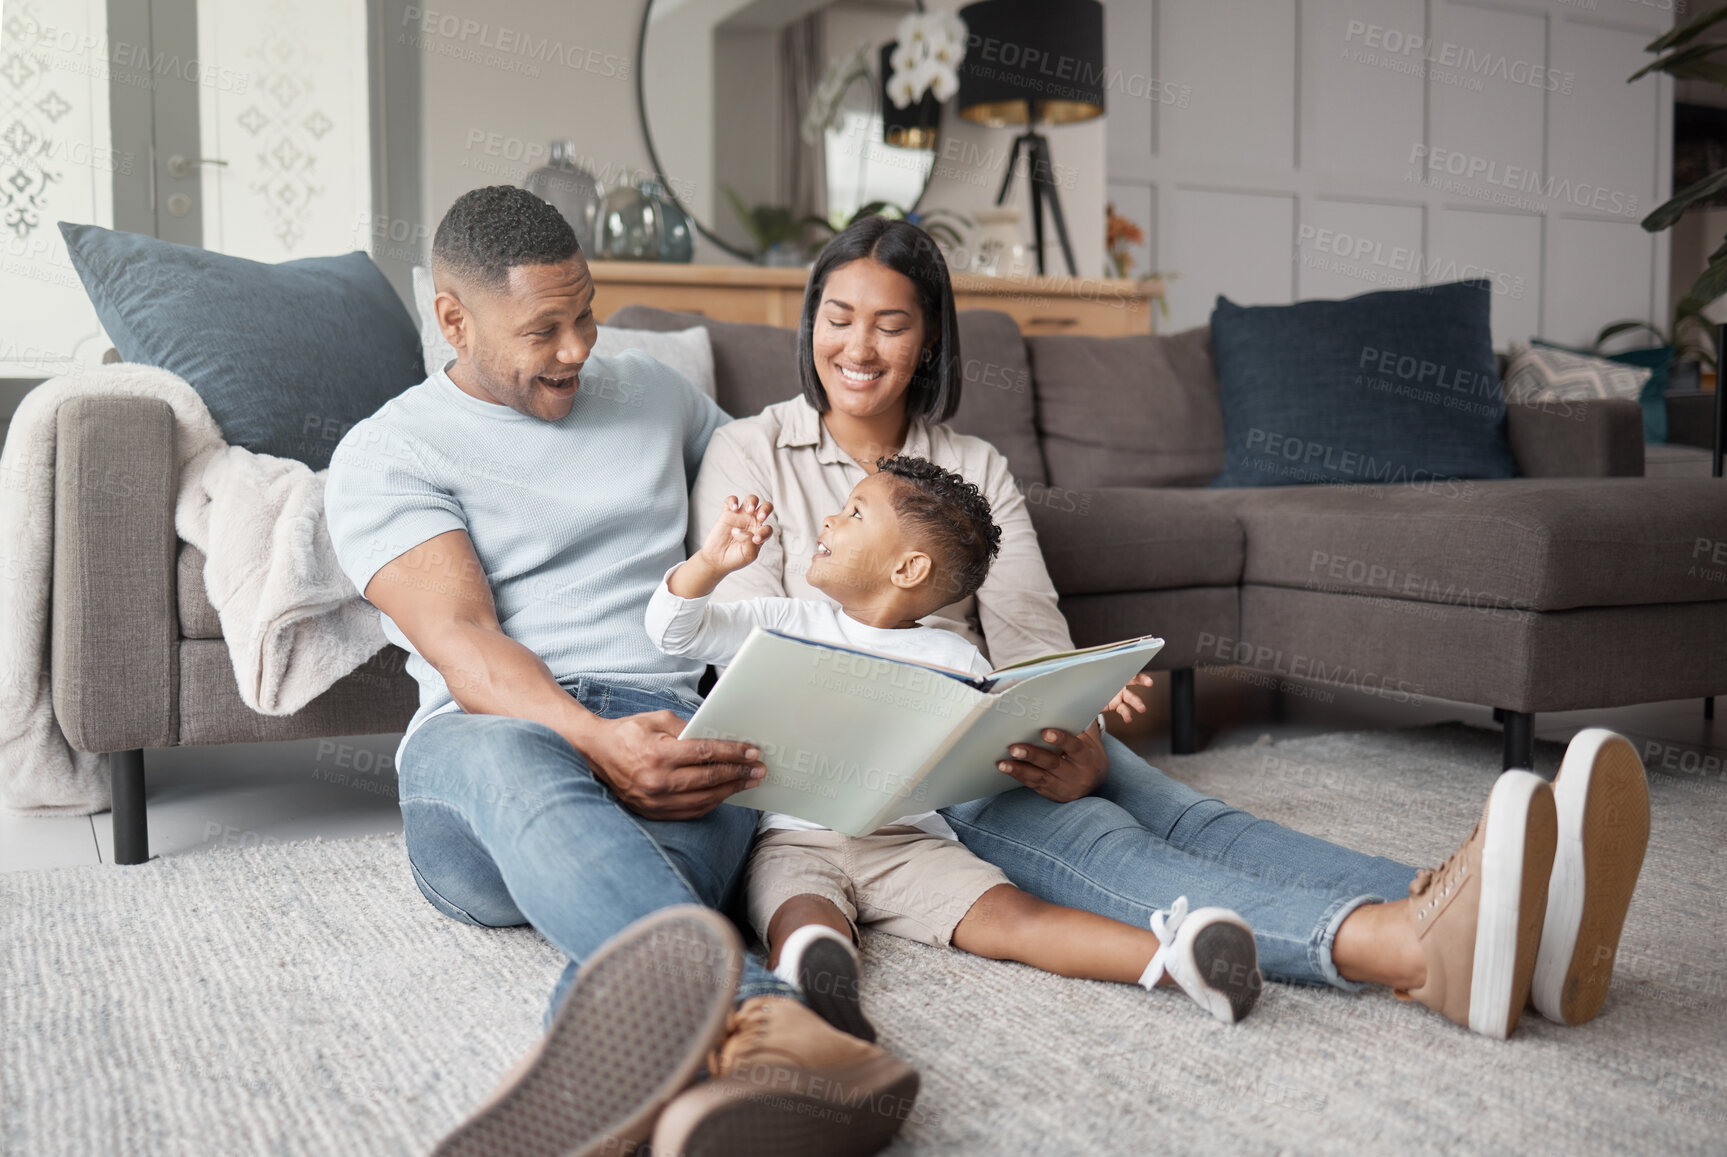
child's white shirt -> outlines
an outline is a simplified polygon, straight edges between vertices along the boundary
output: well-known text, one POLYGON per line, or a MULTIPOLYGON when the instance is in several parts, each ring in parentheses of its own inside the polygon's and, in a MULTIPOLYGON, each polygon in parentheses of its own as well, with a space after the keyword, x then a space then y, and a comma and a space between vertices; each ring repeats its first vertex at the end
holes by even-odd
MULTIPOLYGON (((976 646, 953 631, 933 627, 881 628, 859 622, 827 602, 792 598, 761 598, 715 604, 710 597, 686 599, 674 594, 663 577, 648 604, 644 622, 649 639, 664 652, 718 665, 729 664, 753 628, 760 627, 822 642, 840 644, 983 676, 993 670, 976 646)), ((952 828, 934 811, 897 818, 892 825, 906 825, 949 838, 957 838, 952 828)), ((827 830, 822 825, 780 813, 763 812, 757 829, 827 830)))

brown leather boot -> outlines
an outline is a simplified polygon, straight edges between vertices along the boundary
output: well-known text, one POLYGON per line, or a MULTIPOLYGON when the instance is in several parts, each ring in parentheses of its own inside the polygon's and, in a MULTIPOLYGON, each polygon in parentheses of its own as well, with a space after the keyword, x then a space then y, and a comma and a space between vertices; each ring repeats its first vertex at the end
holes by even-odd
POLYGON ((1547 783, 1529 771, 1506 771, 1496 782, 1482 816, 1467 840, 1438 869, 1422 870, 1410 886, 1409 917, 1426 962, 1426 980, 1419 988, 1395 993, 1401 999, 1419 1001, 1458 1024, 1497 1039, 1505 1039, 1516 1026, 1529 995, 1539 947, 1558 832, 1553 792, 1547 783))
POLYGON ((873 1153, 886 1146, 914 1109, 919 1081, 916 1071, 876 1046, 834 1029, 795 999, 765 996, 750 999, 732 1013, 724 1041, 709 1059, 710 1080, 683 1093, 663 1110, 652 1140, 655 1157, 770 1157, 812 1153, 842 1157, 873 1153))

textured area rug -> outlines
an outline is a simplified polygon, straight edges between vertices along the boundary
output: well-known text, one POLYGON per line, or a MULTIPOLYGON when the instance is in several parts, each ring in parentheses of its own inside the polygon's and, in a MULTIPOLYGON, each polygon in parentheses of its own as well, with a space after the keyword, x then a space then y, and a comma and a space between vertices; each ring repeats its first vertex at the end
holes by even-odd
MULTIPOLYGON (((893 1152, 1032 1154, 1463 1152, 1722 1152, 1727 1129, 1727 788, 1721 779, 1652 774, 1653 838, 1606 1009, 1593 1024, 1569 1030, 1528 1014, 1509 1043, 1489 1042, 1391 997, 1269 985, 1256 1013, 1240 1027, 1216 1025, 1180 995, 1062 978, 877 935, 866 936, 866 1002, 888 1048, 920 1067, 924 1092, 893 1152)), ((0 1152, 26 1154, 421 1154, 484 1098, 502 1072, 532 1042, 561 957, 531 930, 479 930, 440 917, 413 888, 398 837, 199 852, 132 869, 78 868, 0 875, 0 1152)), ((1302 739, 1168 760, 1169 773, 1259 814, 1367 851, 1430 864, 1447 855, 1475 821, 1498 763, 1498 735, 1447 727, 1302 739)), ((1561 752, 1545 744, 1538 756, 1550 776, 1561 752)))

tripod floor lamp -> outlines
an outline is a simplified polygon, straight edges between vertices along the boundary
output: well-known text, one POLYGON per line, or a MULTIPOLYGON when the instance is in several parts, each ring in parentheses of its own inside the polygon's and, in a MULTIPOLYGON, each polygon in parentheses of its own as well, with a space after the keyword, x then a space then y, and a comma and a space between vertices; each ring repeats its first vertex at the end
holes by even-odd
POLYGON ((1077 275, 1047 138, 1039 131, 1041 126, 1075 123, 1103 115, 1105 87, 1103 9, 1098 0, 982 0, 959 10, 968 30, 966 53, 960 65, 957 101, 960 117, 991 127, 1024 126, 1026 131, 1016 136, 997 203, 1005 203, 1022 156, 1026 159, 1038 273, 1045 274, 1044 207, 1047 202, 1069 275, 1077 275))

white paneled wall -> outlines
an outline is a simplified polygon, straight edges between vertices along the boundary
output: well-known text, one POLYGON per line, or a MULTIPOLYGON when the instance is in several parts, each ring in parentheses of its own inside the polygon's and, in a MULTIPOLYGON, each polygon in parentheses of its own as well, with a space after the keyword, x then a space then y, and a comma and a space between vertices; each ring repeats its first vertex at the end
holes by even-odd
POLYGON ((1117 79, 1108 96, 1109 196, 1120 212, 1148 225, 1149 262, 1178 277, 1170 286, 1171 329, 1204 324, 1219 293, 1243 304, 1346 297, 1375 290, 1485 276, 1494 285, 1493 326, 1496 345, 1535 336, 1586 343, 1604 323, 1624 318, 1667 320, 1667 236, 1644 233, 1637 222, 1670 193, 1672 87, 1665 78, 1626 79, 1649 59, 1642 46, 1672 24, 1672 4, 1643 0, 1106 0, 1110 70, 1117 79))

